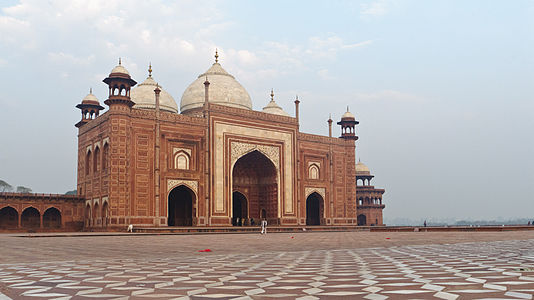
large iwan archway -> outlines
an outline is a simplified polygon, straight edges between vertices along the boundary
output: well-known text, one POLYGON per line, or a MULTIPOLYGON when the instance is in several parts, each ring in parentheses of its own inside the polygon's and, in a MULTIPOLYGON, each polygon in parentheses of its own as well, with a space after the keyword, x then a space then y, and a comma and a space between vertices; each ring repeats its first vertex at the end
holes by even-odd
POLYGON ((194 214, 193 209, 193 204, 195 199, 195 195, 193 191, 189 188, 183 185, 175 187, 169 194, 168 199, 168 226, 192 226, 194 214))
POLYGON ((269 224, 279 224, 278 213, 278 190, 277 171, 273 163, 263 154, 256 150, 243 156, 236 161, 232 173, 232 191, 247 191, 248 209, 249 213, 248 218, 254 219, 257 224, 262 217, 262 210, 269 224))
POLYGON ((321 220, 324 213, 324 207, 323 203, 324 201, 321 195, 316 192, 314 192, 307 197, 306 202, 306 225, 321 225, 321 220))

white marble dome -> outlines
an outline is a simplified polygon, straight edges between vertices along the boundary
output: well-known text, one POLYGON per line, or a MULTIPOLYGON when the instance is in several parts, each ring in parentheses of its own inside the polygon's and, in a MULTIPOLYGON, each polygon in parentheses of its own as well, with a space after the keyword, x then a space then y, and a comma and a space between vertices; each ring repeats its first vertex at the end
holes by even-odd
POLYGON ((359 161, 356 165, 355 170, 357 175, 370 175, 370 171, 368 167, 366 165, 359 161))
MULTIPOLYGON (((157 85, 156 82, 150 74, 145 81, 137 86, 131 90, 130 96, 131 100, 135 103, 134 108, 149 109, 155 109, 156 106, 155 101, 155 93, 154 91, 157 85)), ((160 95, 160 110, 176 113, 178 113, 178 108, 176 102, 170 94, 164 90, 159 86, 161 90, 160 95)))
POLYGON ((291 116, 283 110, 274 100, 274 93, 272 89, 271 91, 271 99, 269 103, 263 108, 263 112, 273 114, 285 116, 289 116, 287 117, 291 116))
POLYGON ((210 83, 209 88, 209 102, 216 104, 229 106, 244 109, 252 110, 252 102, 248 93, 238 81, 234 77, 224 70, 220 64, 216 62, 204 73, 198 76, 198 77, 194 82, 190 84, 183 94, 181 99, 180 108, 181 114, 192 109, 202 107, 205 99, 205 88, 204 83, 207 78, 210 83))

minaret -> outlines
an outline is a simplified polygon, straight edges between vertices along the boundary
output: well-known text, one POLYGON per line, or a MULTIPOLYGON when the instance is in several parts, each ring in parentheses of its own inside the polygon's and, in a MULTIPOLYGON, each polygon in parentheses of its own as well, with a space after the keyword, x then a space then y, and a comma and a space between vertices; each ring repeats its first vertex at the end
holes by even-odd
POLYGON ((358 138, 355 133, 355 125, 359 124, 359 122, 355 120, 355 116, 350 112, 348 106, 347 107, 347 112, 345 112, 341 119, 342 120, 336 123, 341 126, 341 128, 342 134, 340 138, 351 140, 357 140, 358 138))
POLYGON ((331 118, 331 113, 329 116, 329 119, 327 120, 329 129, 329 137, 332 137, 332 124, 333 120, 331 118))
POLYGON ((299 122, 299 106, 300 102, 298 98, 298 94, 296 97, 296 100, 294 101, 295 105, 295 117, 297 121, 297 125, 299 122))
MULTIPOLYGON (((160 190, 160 141, 161 137, 160 130, 160 96, 161 90, 157 84, 155 90, 154 88, 156 106, 155 117, 155 134, 154 138, 155 142, 155 149, 154 153, 155 157, 155 170, 154 174, 155 186, 155 215, 158 216, 154 220, 156 226, 160 226, 160 190)), ((149 68, 149 76, 151 76, 151 65, 149 68)))
POLYGON ((124 106, 131 107, 135 104, 130 98, 130 93, 131 87, 135 86, 137 83, 135 80, 131 79, 129 72, 123 67, 121 63, 121 59, 119 57, 119 64, 114 68, 113 68, 108 77, 103 80, 109 87, 109 95, 108 99, 103 102, 111 108, 114 107, 119 107, 124 106))
POLYGON ((79 128, 86 123, 94 119, 99 116, 99 111, 105 109, 100 104, 96 96, 92 94, 92 90, 91 88, 89 94, 84 98, 80 104, 75 106, 80 109, 82 114, 82 118, 75 126, 79 128))

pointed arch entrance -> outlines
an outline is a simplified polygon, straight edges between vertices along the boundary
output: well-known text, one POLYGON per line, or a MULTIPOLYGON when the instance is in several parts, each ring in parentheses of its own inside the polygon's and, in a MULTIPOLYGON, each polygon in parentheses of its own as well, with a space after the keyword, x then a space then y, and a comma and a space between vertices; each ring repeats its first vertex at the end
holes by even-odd
POLYGON ((357 223, 360 227, 361 226, 367 225, 366 216, 367 215, 361 214, 357 216, 357 223))
POLYGON ((22 212, 21 217, 21 226, 25 228, 39 228, 40 226, 40 214, 38 210, 36 208, 32 207, 28 207, 22 212))
POLYGON ((0 210, 0 229, 10 229, 17 228, 18 226, 18 212, 12 207, 8 206, 1 209, 0 210))
POLYGON ((169 194, 168 199, 168 226, 193 226, 193 218, 194 214, 193 209, 193 203, 196 197, 193 191, 189 188, 184 185, 179 185, 172 190, 169 194))
POLYGON ((321 225, 321 220, 324 213, 324 204, 323 206, 324 201, 321 195, 316 192, 314 192, 308 196, 306 200, 306 225, 321 225))
POLYGON ((237 191, 235 191, 232 195, 232 223, 234 226, 238 226, 245 225, 245 221, 248 220, 248 211, 247 198, 241 193, 237 191))
POLYGON ((61 214, 59 210, 53 207, 51 207, 46 210, 43 215, 43 227, 46 228, 61 228, 61 214))
POLYGON ((237 160, 233 168, 232 175, 232 191, 240 190, 247 192, 248 198, 246 198, 248 206, 248 218, 252 219, 256 222, 264 218, 268 220, 269 224, 278 224, 278 180, 276 168, 272 161, 259 151, 255 150, 243 156, 237 160))

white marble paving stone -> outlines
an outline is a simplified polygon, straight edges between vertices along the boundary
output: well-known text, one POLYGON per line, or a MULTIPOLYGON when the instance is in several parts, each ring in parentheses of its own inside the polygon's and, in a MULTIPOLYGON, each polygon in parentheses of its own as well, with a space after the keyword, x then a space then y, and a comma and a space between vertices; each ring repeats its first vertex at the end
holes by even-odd
POLYGON ((389 298, 388 296, 376 294, 370 294, 363 297, 363 298, 371 300, 384 300, 389 298))
POLYGON ((508 291, 504 294, 507 296, 523 299, 533 299, 533 295, 532 294, 528 294, 519 292, 512 291, 508 291))
POLYGON ((375 293, 379 292, 383 290, 383 288, 372 286, 369 287, 361 289, 370 293, 375 293))

